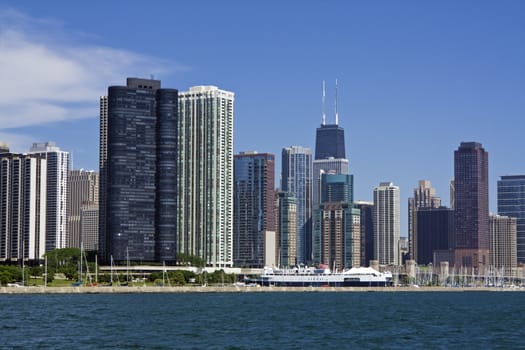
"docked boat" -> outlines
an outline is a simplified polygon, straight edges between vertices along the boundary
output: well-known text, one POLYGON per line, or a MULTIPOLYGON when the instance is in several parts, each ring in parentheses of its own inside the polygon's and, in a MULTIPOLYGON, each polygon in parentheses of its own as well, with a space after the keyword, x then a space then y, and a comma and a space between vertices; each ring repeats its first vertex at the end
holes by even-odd
POLYGON ((351 287, 355 286, 364 287, 392 286, 392 274, 387 272, 383 273, 376 270, 370 267, 363 267, 353 268, 340 272, 332 272, 329 268, 323 267, 318 268, 298 267, 297 268, 287 269, 265 268, 264 273, 255 279, 257 284, 264 286, 304 286, 351 287))

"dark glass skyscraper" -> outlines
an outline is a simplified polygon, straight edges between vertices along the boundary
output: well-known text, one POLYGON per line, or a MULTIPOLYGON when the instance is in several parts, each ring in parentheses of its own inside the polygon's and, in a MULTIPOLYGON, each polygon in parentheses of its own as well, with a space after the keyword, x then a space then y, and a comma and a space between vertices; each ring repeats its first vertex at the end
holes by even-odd
POLYGON ((100 169, 101 183, 100 190, 105 192, 100 199, 100 213, 101 219, 100 245, 103 257, 107 260, 111 257, 118 262, 128 259, 138 261, 174 261, 176 257, 175 236, 175 193, 176 139, 177 135, 176 124, 178 113, 178 91, 174 89, 160 89, 160 81, 134 78, 127 78, 127 86, 109 86, 107 99, 101 98, 101 126, 100 169))
POLYGON ((489 251, 490 247, 489 232, 488 174, 488 154, 479 142, 462 142, 454 154, 455 214, 455 231, 456 237, 455 264, 459 266, 478 268, 489 264, 489 251))
POLYGON ((253 152, 243 152, 234 156, 234 200, 233 206, 234 210, 233 221, 233 257, 235 266, 244 267, 264 267, 265 237, 265 231, 275 231, 274 184, 274 171, 275 155, 266 153, 260 154, 253 152))
POLYGON ((344 129, 335 124, 323 124, 317 128, 316 133, 315 160, 325 159, 329 158, 342 159, 346 158, 345 154, 345 150, 344 129))
POLYGON ((497 182, 498 214, 501 215, 517 218, 517 230, 516 234, 517 238, 517 261, 521 263, 525 263, 525 175, 512 175, 508 176, 501 176, 501 179, 497 182))
POLYGON ((444 207, 436 208, 426 207, 424 208, 419 208, 416 213, 417 217, 417 227, 416 231, 418 244, 417 249, 418 264, 426 265, 430 263, 434 263, 434 251, 439 250, 445 251, 452 247, 454 243, 454 210, 444 207))
POLYGON ((360 210, 360 253, 361 257, 360 266, 369 266, 369 262, 374 259, 374 234, 373 211, 373 203, 371 202, 357 201, 359 202, 354 202, 355 207, 360 210))

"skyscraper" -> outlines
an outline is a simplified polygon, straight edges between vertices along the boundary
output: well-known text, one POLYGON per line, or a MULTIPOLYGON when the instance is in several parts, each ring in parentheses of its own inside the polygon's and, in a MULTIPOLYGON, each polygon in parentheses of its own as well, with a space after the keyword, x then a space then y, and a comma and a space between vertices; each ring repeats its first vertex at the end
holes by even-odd
POLYGON ((498 215, 513 217, 517 219, 517 249, 517 261, 521 263, 525 263, 525 175, 510 175, 501 177, 497 184, 498 210, 498 215))
POLYGON ((437 263, 434 260, 434 251, 447 251, 454 248, 454 210, 444 207, 437 208, 429 207, 421 208, 416 211, 417 219, 417 228, 416 232, 417 236, 417 263, 425 265, 432 263, 437 263))
POLYGON ((338 89, 337 80, 336 81, 335 108, 335 124, 326 124, 325 105, 325 85, 323 80, 323 90, 322 107, 323 111, 322 116, 322 124, 317 128, 316 133, 315 160, 328 159, 328 158, 341 159, 346 158, 345 153, 345 148, 344 129, 339 126, 339 119, 337 105, 337 93, 338 89))
POLYGON ((410 258, 419 263, 418 256, 418 237, 417 230, 418 226, 417 221, 417 213, 419 209, 428 208, 439 208, 441 204, 440 198, 436 196, 435 189, 430 186, 430 181, 426 180, 420 180, 418 183, 418 187, 414 189, 414 197, 408 199, 408 214, 409 244, 410 258))
POLYGON ((312 210, 316 210, 321 202, 320 199, 320 192, 321 188, 320 183, 322 174, 349 174, 349 161, 345 157, 345 148, 344 129, 338 126, 337 97, 337 84, 336 82, 335 124, 326 124, 326 118, 324 109, 325 101, 325 87, 323 81, 323 108, 322 123, 320 127, 316 129, 316 136, 315 159, 313 160, 312 181, 313 186, 312 193, 312 210))
POLYGON ((317 160, 330 158, 341 159, 345 159, 345 150, 344 129, 336 124, 322 124, 316 131, 316 136, 315 159, 317 160))
POLYGON ((296 266, 297 262, 297 201, 294 194, 290 192, 277 192, 277 213, 276 217, 277 227, 278 255, 278 265, 285 267, 291 267, 296 266))
POLYGON ((264 267, 265 237, 265 231, 275 231, 274 192, 274 168, 275 158, 273 154, 259 154, 255 152, 242 152, 234 157, 234 202, 233 257, 235 266, 252 267, 264 267))
POLYGON ((195 86, 179 95, 179 116, 176 127, 177 132, 176 145, 176 175, 177 193, 176 202, 177 234, 177 246, 178 252, 203 258, 210 266, 231 266, 233 262, 233 127, 234 93, 222 90, 214 86, 195 86))
POLYGON ((297 200, 297 261, 299 264, 311 261, 312 237, 312 210, 311 201, 312 179, 312 168, 311 149, 299 146, 282 148, 282 158, 281 189, 285 192, 292 192, 297 200))
POLYGON ((161 261, 174 262, 176 257, 175 232, 175 208, 176 125, 178 106, 178 92, 174 89, 162 89, 158 80, 128 78, 126 86, 109 86, 107 98, 101 98, 100 155, 100 239, 100 247, 102 258, 108 261, 110 257, 118 261, 128 259, 138 261, 161 261))
POLYGON ((10 153, 8 146, 3 144, 0 148, 0 261, 38 260, 42 258, 46 251, 47 202, 48 198, 47 187, 48 181, 47 158, 40 154, 20 154, 10 153))
POLYGON ((462 142, 454 154, 455 219, 456 237, 455 264, 459 266, 472 267, 477 269, 489 263, 489 216, 488 193, 488 154, 482 147, 480 143, 472 142, 462 142))
POLYGON ((353 176, 340 174, 323 174, 321 182, 321 204, 314 212, 313 262, 316 264, 322 263, 340 270, 359 266, 361 258, 360 253, 360 210, 353 207, 353 176))
POLYGON ((67 211, 68 175, 70 160, 69 152, 63 151, 52 142, 47 142, 43 143, 33 143, 28 154, 38 155, 47 160, 47 174, 46 227, 46 251, 50 251, 56 249, 66 248, 68 243, 67 230, 67 211))
MULTIPOLYGON (((80 248, 82 240, 81 229, 81 211, 83 207, 96 205, 98 208, 98 199, 99 191, 98 187, 99 183, 99 177, 97 172, 82 170, 70 170, 68 177, 67 214, 68 247, 73 247, 80 248)), ((98 229, 95 237, 98 239, 98 229)))
POLYGON ((399 202, 399 187, 393 185, 393 183, 385 182, 374 188, 374 257, 380 264, 391 265, 399 265, 398 243, 400 230, 400 223, 399 219, 400 215, 399 202))
POLYGON ((85 251, 98 251, 99 235, 99 208, 98 203, 84 204, 80 209, 80 239, 82 247, 85 251))
POLYGON ((107 148, 108 136, 107 132, 108 122, 108 96, 101 96, 99 100, 99 114, 100 112, 99 127, 99 213, 98 217, 99 223, 99 231, 98 254, 103 262, 110 260, 109 252, 110 244, 110 237, 106 230, 106 218, 107 196, 107 182, 108 178, 107 173, 107 148))
POLYGON ((489 215, 490 237, 490 245, 491 265, 496 268, 504 268, 507 276, 511 274, 513 268, 516 268, 517 264, 516 233, 517 223, 517 219, 513 217, 494 215, 489 215))
POLYGON ((316 210, 320 203, 321 182, 321 178, 322 174, 349 174, 349 163, 348 159, 342 159, 328 158, 326 159, 313 160, 312 165, 312 210, 316 210))
POLYGON ((374 230, 373 209, 374 205, 373 202, 360 201, 356 201, 354 204, 356 208, 360 210, 360 256, 361 254, 360 262, 360 266, 369 266, 370 260, 374 260, 374 230))

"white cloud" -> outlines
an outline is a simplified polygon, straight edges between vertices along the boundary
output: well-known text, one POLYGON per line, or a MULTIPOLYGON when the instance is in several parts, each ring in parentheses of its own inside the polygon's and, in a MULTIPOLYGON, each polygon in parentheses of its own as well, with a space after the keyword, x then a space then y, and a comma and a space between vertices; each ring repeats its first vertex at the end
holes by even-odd
POLYGON ((176 63, 119 49, 75 43, 71 44, 72 38, 65 38, 60 23, 50 20, 34 19, 11 9, 0 9, 0 77, 2 77, 0 87, 0 129, 14 128, 72 119, 94 117, 98 116, 98 97, 106 92, 109 84, 125 84, 125 78, 129 76, 144 76, 145 72, 157 75, 165 75, 185 68, 176 63))
POLYGON ((32 144, 36 140, 32 136, 24 135, 9 133, 0 132, 0 138, 1 142, 0 143, 7 144, 11 152, 16 153, 23 153, 27 152, 32 144))

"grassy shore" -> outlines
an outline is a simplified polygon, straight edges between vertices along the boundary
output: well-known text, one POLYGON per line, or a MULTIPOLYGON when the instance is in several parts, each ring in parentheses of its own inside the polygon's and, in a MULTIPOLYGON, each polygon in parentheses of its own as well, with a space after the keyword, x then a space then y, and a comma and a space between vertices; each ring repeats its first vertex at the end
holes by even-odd
POLYGON ((218 293, 225 292, 229 293, 256 292, 477 292, 481 291, 504 292, 525 291, 525 289, 511 288, 468 287, 459 288, 439 287, 330 287, 259 287, 237 286, 227 285, 229 286, 190 286, 168 287, 139 286, 117 287, 102 286, 90 287, 46 287, 41 286, 21 287, 0 287, 0 294, 77 294, 84 293, 89 294, 112 293, 218 293))

